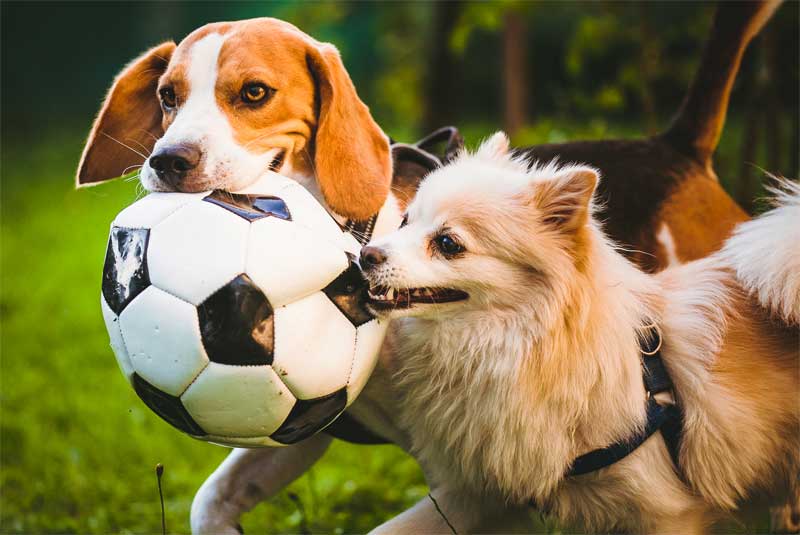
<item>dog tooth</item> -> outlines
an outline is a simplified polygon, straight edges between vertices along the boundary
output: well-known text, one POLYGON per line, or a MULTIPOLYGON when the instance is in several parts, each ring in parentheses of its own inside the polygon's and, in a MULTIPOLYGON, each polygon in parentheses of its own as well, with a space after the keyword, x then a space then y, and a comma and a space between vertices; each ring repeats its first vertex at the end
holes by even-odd
POLYGON ((392 300, 395 296, 395 289, 393 288, 389 288, 386 294, 386 299, 392 300))

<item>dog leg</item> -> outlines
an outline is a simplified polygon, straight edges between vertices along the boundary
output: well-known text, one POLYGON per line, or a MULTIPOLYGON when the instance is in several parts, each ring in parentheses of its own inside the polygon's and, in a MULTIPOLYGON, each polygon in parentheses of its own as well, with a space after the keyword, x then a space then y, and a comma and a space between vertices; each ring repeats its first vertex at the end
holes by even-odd
POLYGON ((452 534, 481 533, 530 533, 532 526, 529 508, 513 508, 484 499, 467 499, 455 493, 437 489, 409 509, 371 531, 371 535, 416 535, 424 533, 452 534))
POLYGON ((235 449, 204 483, 196 494, 191 507, 191 528, 193 533, 226 534, 234 535, 242 532, 239 523, 240 516, 262 501, 274 495, 306 471, 326 450, 332 439, 326 434, 317 434, 295 445, 279 448, 235 449))

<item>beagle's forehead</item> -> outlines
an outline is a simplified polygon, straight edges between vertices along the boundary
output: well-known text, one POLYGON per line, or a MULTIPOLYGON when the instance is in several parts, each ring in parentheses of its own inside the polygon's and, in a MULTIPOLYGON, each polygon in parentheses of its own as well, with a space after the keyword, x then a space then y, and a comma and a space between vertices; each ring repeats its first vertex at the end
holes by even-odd
POLYGON ((212 23, 197 29, 180 42, 172 57, 167 71, 174 77, 191 77, 191 71, 198 75, 200 71, 226 73, 226 76, 241 74, 243 69, 260 66, 284 67, 293 59, 304 61, 306 48, 315 41, 289 23, 271 18, 260 18, 233 22, 212 23))
POLYGON ((191 33, 180 42, 173 54, 171 64, 184 63, 189 60, 195 46, 199 43, 207 40, 211 35, 226 36, 229 34, 236 23, 212 23, 201 27, 191 33))
POLYGON ((226 44, 225 48, 222 52, 221 58, 231 55, 237 51, 244 57, 250 54, 261 53, 265 50, 273 50, 277 52, 303 45, 312 39, 294 26, 284 21, 271 18, 258 18, 232 22, 211 23, 196 29, 182 40, 177 47, 173 56, 173 61, 183 62, 190 59, 195 46, 212 35, 217 34, 223 37, 226 44))

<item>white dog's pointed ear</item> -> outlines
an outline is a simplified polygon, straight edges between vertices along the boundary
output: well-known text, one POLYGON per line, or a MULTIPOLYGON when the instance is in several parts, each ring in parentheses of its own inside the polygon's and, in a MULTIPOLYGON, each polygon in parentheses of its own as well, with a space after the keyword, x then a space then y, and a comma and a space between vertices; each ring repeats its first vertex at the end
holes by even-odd
POLYGON ((558 170, 553 177, 543 180, 537 180, 533 182, 533 202, 541 214, 542 221, 546 224, 556 228, 569 231, 578 229, 585 224, 589 215, 590 203, 599 179, 599 174, 595 169, 585 166, 573 166, 558 170))
POLYGON ((510 145, 509 139, 503 131, 498 131, 482 143, 476 153, 477 155, 491 159, 495 159, 503 157, 508 154, 510 145))

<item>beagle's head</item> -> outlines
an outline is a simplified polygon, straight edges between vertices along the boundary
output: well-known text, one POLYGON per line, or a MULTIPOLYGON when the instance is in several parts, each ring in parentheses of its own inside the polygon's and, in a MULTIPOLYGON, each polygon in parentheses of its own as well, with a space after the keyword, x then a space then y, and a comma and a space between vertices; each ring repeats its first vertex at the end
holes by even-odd
POLYGON ((78 185, 97 183, 122 175, 139 166, 141 183, 149 190, 195 192, 213 189, 238 190, 252 183, 267 169, 296 178, 312 189, 318 188, 329 207, 339 215, 353 219, 366 219, 380 209, 389 191, 392 171, 388 140, 358 96, 335 46, 318 42, 286 22, 268 18, 210 24, 191 33, 179 44, 164 42, 133 61, 116 78, 89 135, 78 170, 78 185))

